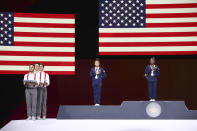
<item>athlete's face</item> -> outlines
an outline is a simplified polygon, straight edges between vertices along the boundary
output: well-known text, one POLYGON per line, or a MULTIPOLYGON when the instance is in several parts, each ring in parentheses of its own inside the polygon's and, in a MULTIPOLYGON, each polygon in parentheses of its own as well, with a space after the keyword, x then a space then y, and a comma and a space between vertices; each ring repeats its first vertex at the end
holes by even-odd
POLYGON ((100 62, 99 61, 95 61, 95 65, 97 68, 100 64, 100 62))
POLYGON ((39 66, 40 68, 39 64, 35 64, 35 71, 39 71, 39 66))
POLYGON ((29 66, 29 71, 32 72, 34 71, 34 66, 32 65, 29 66))
POLYGON ((42 65, 40 65, 39 70, 42 71, 44 70, 44 66, 42 65))
POLYGON ((155 59, 151 58, 150 60, 150 64, 155 64, 155 59))

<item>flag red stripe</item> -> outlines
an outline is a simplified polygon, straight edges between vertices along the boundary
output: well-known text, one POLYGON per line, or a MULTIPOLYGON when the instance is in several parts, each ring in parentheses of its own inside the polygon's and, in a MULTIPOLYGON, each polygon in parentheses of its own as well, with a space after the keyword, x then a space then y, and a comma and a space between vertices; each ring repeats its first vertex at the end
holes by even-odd
MULTIPOLYGON (((44 71, 46 72, 50 75, 75 75, 75 71, 44 71)), ((29 72, 27 71, 8 71, 0 70, 0 74, 25 74, 29 72)))
POLYGON ((186 23, 146 23, 146 28, 152 28, 167 27, 197 27, 197 22, 188 22, 186 23))
POLYGON ((14 32, 14 36, 27 37, 61 37, 70 38, 74 38, 75 37, 75 33, 44 33, 30 32, 14 32))
POLYGON ((18 22, 14 22, 14 26, 17 27, 40 27, 45 28, 43 27, 48 28, 75 28, 75 24, 62 24, 48 23, 26 23, 18 22))
POLYGON ((49 14, 45 13, 47 14, 43 13, 16 13, 15 11, 14 16, 15 17, 24 17, 39 18, 59 18, 70 19, 74 19, 75 17, 75 15, 73 14, 49 14))
POLYGON ((99 37, 175 37, 190 36, 197 36, 197 32, 157 32, 153 33, 151 32, 149 33, 99 33, 99 37))
POLYGON ((75 43, 64 43, 58 42, 60 43, 56 42, 57 43, 53 42, 16 42, 15 40, 14 45, 15 46, 26 46, 41 47, 75 47, 75 43))
POLYGON ((0 51, 0 55, 16 56, 75 56, 75 52, 39 52, 41 51, 37 52, 34 52, 30 51, 32 52, 28 51, 0 51))
POLYGON ((144 52, 99 52, 99 55, 188 55, 197 54, 197 51, 162 51, 156 52, 158 51, 150 52, 146 52, 142 51, 144 52))
POLYGON ((136 47, 151 46, 197 46, 197 42, 195 41, 193 42, 111 42, 107 43, 103 42, 99 43, 99 46, 102 47, 136 47))
MULTIPOLYGON (((15 65, 28 66, 30 64, 38 63, 34 61, 0 61, 0 65, 15 65)), ((49 62, 43 61, 39 61, 37 62, 41 63, 47 66, 75 66, 75 62, 49 62)))
POLYGON ((192 17, 197 17, 197 13, 163 13, 161 14, 146 14, 146 18, 180 18, 185 17, 183 18, 192 17))
POLYGON ((146 4, 146 9, 155 9, 170 8, 197 8, 197 3, 185 3, 183 4, 146 4))

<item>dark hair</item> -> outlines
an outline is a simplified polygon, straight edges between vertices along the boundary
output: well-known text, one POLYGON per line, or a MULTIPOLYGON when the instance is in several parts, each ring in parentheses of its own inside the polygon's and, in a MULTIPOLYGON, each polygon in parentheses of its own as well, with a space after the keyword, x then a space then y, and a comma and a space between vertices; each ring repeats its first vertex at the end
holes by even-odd
POLYGON ((44 68, 44 64, 40 63, 40 67, 42 65, 44 68))
POLYGON ((100 59, 98 58, 96 58, 95 61, 99 61, 100 63, 100 59))
POLYGON ((155 60, 157 59, 154 57, 149 58, 155 60))
POLYGON ((29 66, 31 66, 35 67, 35 65, 33 64, 29 64, 29 66))
POLYGON ((38 64, 39 65, 41 64, 39 63, 35 63, 34 65, 38 64))

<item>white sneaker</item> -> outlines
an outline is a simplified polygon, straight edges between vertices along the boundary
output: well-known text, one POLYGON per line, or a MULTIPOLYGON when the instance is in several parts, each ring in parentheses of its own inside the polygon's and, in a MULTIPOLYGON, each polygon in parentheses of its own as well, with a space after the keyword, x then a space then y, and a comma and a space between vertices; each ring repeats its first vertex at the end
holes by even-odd
POLYGON ((95 104, 95 106, 100 106, 100 104, 95 104))
POLYGON ((35 119, 40 120, 41 119, 40 116, 36 116, 38 117, 35 119))
POLYGON ((32 116, 32 120, 36 120, 35 116, 32 116))
POLYGON ((155 99, 152 99, 152 101, 155 101, 155 99))
POLYGON ((152 101, 152 99, 148 100, 151 101, 152 101))
POLYGON ((28 116, 27 120, 31 120, 33 118, 30 116, 28 116))
POLYGON ((46 118, 46 116, 43 116, 42 119, 45 120, 46 118))

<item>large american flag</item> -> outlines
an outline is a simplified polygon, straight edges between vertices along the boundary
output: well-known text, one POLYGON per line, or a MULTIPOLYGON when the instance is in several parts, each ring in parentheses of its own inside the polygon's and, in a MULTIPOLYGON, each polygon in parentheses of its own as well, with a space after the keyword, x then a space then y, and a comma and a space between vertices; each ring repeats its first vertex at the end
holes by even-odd
POLYGON ((59 74, 64 75, 68 74, 73 75, 75 72, 75 16, 72 14, 52 14, 30 13, 20 13, 0 12, 0 74, 25 74, 28 70, 28 65, 36 63, 43 63, 45 66, 45 71, 51 74, 59 74))
POLYGON ((197 0, 100 0, 99 3, 99 54, 102 55, 176 55, 197 54, 197 0))

